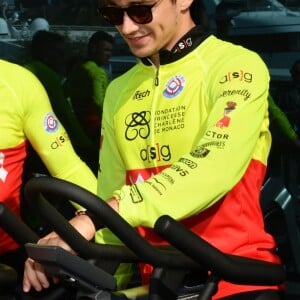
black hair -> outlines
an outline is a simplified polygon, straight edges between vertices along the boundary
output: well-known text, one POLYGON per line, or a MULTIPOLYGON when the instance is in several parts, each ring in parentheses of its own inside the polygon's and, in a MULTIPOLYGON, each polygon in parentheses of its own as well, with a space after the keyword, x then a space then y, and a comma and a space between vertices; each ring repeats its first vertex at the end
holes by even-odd
POLYGON ((202 0, 194 0, 191 5, 190 8, 190 13, 193 20, 196 25, 201 25, 205 31, 206 30, 208 29, 208 20, 205 7, 202 0))
POLYGON ((96 32, 90 37, 90 38, 88 42, 88 54, 90 57, 93 48, 96 44, 96 47, 100 42, 104 42, 104 41, 108 42, 112 44, 114 44, 114 37, 110 34, 104 31, 100 30, 96 32))
POLYGON ((43 61, 46 54, 49 53, 54 45, 64 45, 65 41, 64 36, 61 35, 55 32, 48 31, 44 30, 38 30, 34 35, 32 39, 30 48, 31 56, 32 58, 43 61))

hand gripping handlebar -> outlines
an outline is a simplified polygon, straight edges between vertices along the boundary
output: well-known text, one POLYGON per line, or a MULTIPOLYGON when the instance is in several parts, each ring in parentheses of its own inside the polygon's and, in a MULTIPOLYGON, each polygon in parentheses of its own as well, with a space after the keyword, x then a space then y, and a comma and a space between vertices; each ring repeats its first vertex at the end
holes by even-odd
POLYGON ((175 268, 192 269, 197 269, 201 268, 198 264, 178 251, 168 248, 155 248, 139 235, 136 230, 132 227, 122 218, 104 201, 95 195, 78 186, 60 179, 44 177, 33 178, 28 181, 25 187, 25 194, 32 207, 38 210, 41 215, 53 226, 55 231, 81 256, 85 258, 120 259, 124 262, 129 261, 144 261, 156 266, 167 266, 175 268), (125 247, 95 244, 84 239, 44 197, 48 193, 54 195, 59 195, 66 199, 71 200, 79 204, 95 214, 101 221, 107 227, 127 246, 125 247))

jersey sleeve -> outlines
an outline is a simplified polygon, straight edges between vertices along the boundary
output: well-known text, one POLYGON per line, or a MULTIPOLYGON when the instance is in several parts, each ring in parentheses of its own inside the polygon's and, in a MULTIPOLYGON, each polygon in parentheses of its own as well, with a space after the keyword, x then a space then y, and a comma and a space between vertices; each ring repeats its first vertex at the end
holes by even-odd
POLYGON ((22 73, 23 78, 20 96, 22 103, 22 108, 24 133, 34 149, 38 154, 52 176, 66 180, 83 187, 96 194, 96 178, 87 166, 75 153, 67 133, 65 129, 54 114, 46 92, 42 85, 37 78, 28 71, 22 73))

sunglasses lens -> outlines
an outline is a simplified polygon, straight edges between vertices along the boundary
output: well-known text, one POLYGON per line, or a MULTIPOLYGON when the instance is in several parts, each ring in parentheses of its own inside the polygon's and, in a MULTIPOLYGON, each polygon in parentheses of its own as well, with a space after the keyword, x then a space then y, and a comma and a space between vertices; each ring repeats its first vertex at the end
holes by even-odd
POLYGON ((136 6, 131 6, 127 8, 127 13, 130 18, 135 22, 139 24, 146 24, 151 22, 152 20, 152 14, 151 10, 152 6, 146 5, 134 5, 136 6))
POLYGON ((106 6, 98 9, 99 12, 103 17, 106 21, 113 25, 120 25, 123 23, 124 11, 125 10, 129 17, 135 22, 139 24, 146 24, 151 22, 152 20, 152 12, 151 10, 153 5, 133 5, 135 6, 131 6, 126 9, 115 7, 106 6))
POLYGON ((113 25, 121 25, 123 22, 123 10, 119 8, 115 7, 104 7, 99 9, 99 12, 103 17, 106 21, 113 25))

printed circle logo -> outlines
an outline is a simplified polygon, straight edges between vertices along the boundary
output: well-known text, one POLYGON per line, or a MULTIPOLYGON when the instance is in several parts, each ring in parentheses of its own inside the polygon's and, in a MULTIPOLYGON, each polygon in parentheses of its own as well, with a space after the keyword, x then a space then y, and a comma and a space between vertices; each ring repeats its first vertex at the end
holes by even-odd
POLYGON ((180 94, 183 90, 185 85, 185 80, 183 76, 181 75, 176 75, 167 82, 166 87, 163 93, 163 95, 167 98, 173 98, 180 94))
POLYGON ((47 113, 47 114, 44 119, 44 127, 47 132, 52 133, 56 132, 58 129, 59 125, 58 121, 53 113, 47 113))

